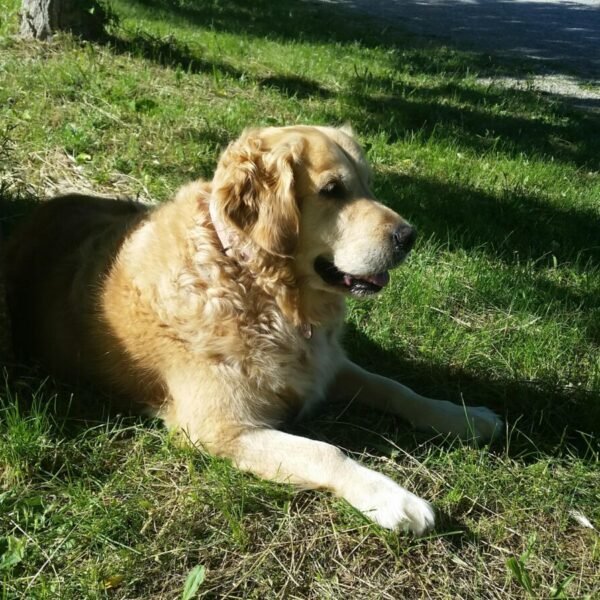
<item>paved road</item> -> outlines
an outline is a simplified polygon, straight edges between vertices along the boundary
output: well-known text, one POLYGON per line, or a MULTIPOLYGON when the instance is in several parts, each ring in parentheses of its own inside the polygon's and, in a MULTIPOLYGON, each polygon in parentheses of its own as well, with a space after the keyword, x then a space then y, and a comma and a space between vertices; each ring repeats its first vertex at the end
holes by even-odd
POLYGON ((496 53, 529 57, 555 70, 569 72, 588 80, 600 80, 600 0, 323 0, 328 2, 341 4, 353 10, 382 18, 389 22, 395 22, 418 34, 439 37, 454 44, 496 53))

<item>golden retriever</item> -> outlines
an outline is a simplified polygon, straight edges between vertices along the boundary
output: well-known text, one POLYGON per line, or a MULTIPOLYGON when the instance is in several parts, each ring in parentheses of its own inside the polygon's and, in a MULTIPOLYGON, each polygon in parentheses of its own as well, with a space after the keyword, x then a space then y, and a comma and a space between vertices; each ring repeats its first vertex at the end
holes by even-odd
POLYGON ((59 375, 94 380, 132 399, 138 408, 159 416, 168 427, 183 429, 191 442, 216 455, 228 457, 240 468, 270 479, 333 492, 383 527, 423 533, 435 525, 432 506, 383 475, 358 464, 334 446, 276 430, 290 416, 301 416, 325 398, 355 398, 366 405, 404 417, 415 426, 455 436, 489 439, 500 430, 501 420, 487 408, 462 406, 421 396, 399 383, 365 371, 346 358, 340 344, 346 296, 368 297, 384 289, 389 279, 388 271, 403 262, 415 241, 415 230, 395 212, 376 201, 370 189, 371 173, 363 152, 348 128, 295 126, 247 130, 222 153, 212 182, 197 181, 182 188, 173 201, 155 208, 127 202, 77 195, 64 196, 41 205, 8 245, 5 259, 16 346, 59 375))

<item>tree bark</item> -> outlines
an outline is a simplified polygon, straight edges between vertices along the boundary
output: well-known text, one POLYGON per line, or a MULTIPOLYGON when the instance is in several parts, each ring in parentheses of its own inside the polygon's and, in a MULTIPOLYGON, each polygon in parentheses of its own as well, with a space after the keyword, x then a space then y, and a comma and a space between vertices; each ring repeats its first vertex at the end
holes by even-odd
POLYGON ((107 15, 103 8, 94 0, 23 0, 22 5, 20 34, 25 38, 33 38, 42 40, 50 38, 57 31, 66 31, 87 39, 96 39, 103 34, 107 15))

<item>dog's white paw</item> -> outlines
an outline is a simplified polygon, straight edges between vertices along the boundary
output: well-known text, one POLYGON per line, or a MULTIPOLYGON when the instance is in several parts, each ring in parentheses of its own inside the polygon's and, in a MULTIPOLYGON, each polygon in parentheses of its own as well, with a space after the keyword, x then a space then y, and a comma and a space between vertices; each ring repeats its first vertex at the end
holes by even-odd
POLYGON ((503 427, 503 420, 491 410, 485 407, 471 407, 442 401, 429 424, 437 432, 479 442, 484 442, 492 440, 501 434, 503 427))
POLYGON ((495 439, 501 434, 503 427, 503 421, 498 415, 486 407, 464 407, 465 415, 467 423, 467 433, 468 437, 472 437, 478 441, 489 441, 495 439))
POLYGON ((435 515, 433 507, 427 502, 403 488, 386 476, 358 465, 360 473, 351 484, 344 495, 347 501, 373 521, 385 528, 395 530, 409 531, 416 535, 422 535, 434 527, 435 521, 435 515))

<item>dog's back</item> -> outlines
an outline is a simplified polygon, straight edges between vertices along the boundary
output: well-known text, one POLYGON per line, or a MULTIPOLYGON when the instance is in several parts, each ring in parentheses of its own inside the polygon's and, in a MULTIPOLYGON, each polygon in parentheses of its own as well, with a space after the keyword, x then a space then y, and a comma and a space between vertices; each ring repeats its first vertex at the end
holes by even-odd
POLYGON ((146 215, 148 208, 138 203, 72 194, 41 203, 7 242, 3 256, 6 275, 8 304, 12 319, 13 338, 18 357, 37 357, 56 373, 72 376, 72 370, 80 367, 77 357, 86 354, 88 349, 82 346, 82 341, 89 337, 82 332, 94 320, 89 318, 97 308, 97 293, 93 286, 101 281, 111 264, 126 236, 146 215))

